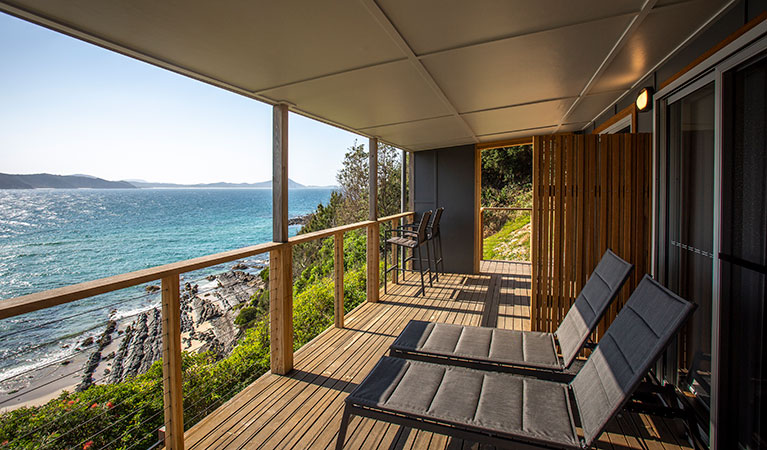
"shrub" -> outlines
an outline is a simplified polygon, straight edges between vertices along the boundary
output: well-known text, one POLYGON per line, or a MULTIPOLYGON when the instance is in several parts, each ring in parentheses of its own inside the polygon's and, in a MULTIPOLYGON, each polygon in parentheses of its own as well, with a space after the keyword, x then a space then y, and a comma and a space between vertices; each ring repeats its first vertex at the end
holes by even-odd
POLYGON ((248 326, 252 322, 258 319, 260 315, 258 308, 252 306, 248 306, 242 308, 239 312, 234 321, 235 325, 244 328, 248 326))

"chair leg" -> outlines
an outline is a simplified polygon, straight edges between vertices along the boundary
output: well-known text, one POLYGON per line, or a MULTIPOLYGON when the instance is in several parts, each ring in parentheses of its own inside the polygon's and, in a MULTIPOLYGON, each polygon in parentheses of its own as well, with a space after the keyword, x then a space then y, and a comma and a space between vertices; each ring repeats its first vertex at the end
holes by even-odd
POLYGON ((416 249, 417 251, 418 259, 417 260, 419 263, 419 269, 422 288, 422 293, 425 298, 425 287, 423 273, 423 265, 421 257, 421 252, 420 247, 416 247, 418 248, 414 249, 414 253, 416 253, 416 249))
POLYGON ((434 243, 434 239, 430 239, 432 246, 434 266, 435 273, 434 273, 436 281, 439 283, 439 272, 438 268, 437 249, 437 245, 435 241, 434 243))
POLYGON ((426 262, 427 264, 427 268, 429 272, 429 281, 430 287, 433 287, 432 279, 431 264, 432 263, 431 258, 429 242, 428 241, 424 244, 426 248, 427 258, 426 262))
POLYGON ((340 450, 343 448, 349 420, 350 414, 348 406, 345 406, 339 431, 336 443, 336 450, 340 450))

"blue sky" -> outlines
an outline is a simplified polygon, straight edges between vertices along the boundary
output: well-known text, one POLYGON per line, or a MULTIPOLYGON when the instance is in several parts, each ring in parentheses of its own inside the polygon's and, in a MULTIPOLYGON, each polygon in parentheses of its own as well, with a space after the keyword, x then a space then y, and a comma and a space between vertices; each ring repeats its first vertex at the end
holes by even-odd
MULTIPOLYGON (((271 179, 271 106, 223 90, 100 48, 4 14, 0 14, 0 173, 23 173, 88 174, 111 180, 132 179, 181 183, 232 182, 255 182, 271 179)), ((335 184, 335 175, 342 162, 344 151, 356 141, 367 143, 365 138, 291 113, 289 135, 290 153, 289 169, 291 178, 303 184, 320 185, 335 184)))

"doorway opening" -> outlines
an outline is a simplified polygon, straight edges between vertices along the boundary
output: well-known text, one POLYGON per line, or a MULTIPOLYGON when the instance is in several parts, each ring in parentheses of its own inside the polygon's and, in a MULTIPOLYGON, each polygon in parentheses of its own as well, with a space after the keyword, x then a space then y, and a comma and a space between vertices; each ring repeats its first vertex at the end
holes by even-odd
POLYGON ((531 261, 531 237, 532 225, 531 221, 532 203, 532 144, 526 144, 486 149, 481 152, 481 169, 480 226, 482 238, 482 261, 531 261))

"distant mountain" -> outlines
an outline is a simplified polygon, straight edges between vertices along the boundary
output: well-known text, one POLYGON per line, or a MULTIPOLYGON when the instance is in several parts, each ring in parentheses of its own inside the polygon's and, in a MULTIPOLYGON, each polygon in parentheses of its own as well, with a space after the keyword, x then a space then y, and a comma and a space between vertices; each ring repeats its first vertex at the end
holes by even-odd
POLYGON ((79 188, 102 189, 134 189, 137 187, 130 183, 123 181, 109 181, 99 178, 81 175, 72 175, 66 176, 47 174, 31 174, 27 175, 9 174, 0 173, 0 189, 36 189, 40 188, 61 189, 75 189, 79 188))
MULTIPOLYGON (((191 184, 162 183, 148 182, 137 179, 118 181, 110 181, 89 175, 82 174, 72 175, 32 174, 28 175, 6 174, 0 173, 0 189, 36 189, 40 188, 59 189, 73 189, 80 188, 103 189, 165 188, 263 188, 270 189, 272 185, 271 180, 258 183, 232 183, 226 182, 191 184)), ((337 186, 305 186, 289 178, 288 183, 289 189, 313 188, 333 189, 337 186)))
MULTIPOLYGON (((131 180, 131 183, 137 187, 142 188, 271 188, 272 184, 271 180, 257 183, 235 183, 223 182, 211 183, 189 184, 161 183, 139 181, 137 180, 131 180)), ((288 189, 305 188, 313 187, 303 185, 289 178, 288 183, 288 189)))

